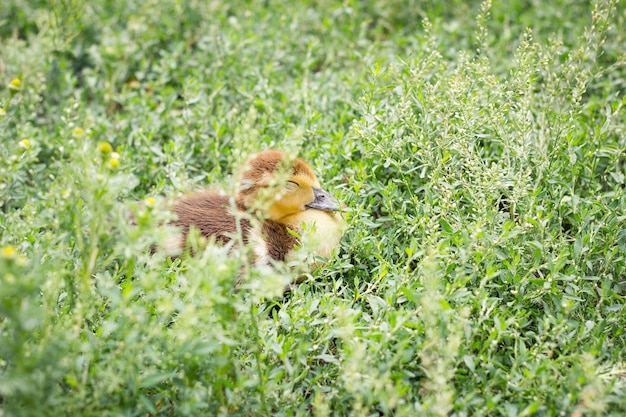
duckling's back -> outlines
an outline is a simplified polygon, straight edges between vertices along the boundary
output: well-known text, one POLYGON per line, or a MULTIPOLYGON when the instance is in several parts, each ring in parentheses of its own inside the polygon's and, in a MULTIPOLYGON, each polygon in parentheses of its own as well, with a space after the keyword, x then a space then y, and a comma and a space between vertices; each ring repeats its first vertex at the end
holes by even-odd
MULTIPOLYGON (((181 241, 181 247, 186 241, 189 230, 191 226, 197 228, 204 237, 214 237, 216 242, 224 244, 230 241, 232 236, 237 235, 237 222, 235 217, 232 212, 229 197, 215 192, 208 191, 193 194, 177 201, 173 209, 178 219, 172 221, 172 225, 180 227, 182 232, 181 241)), ((245 232, 250 228, 249 223, 246 219, 241 219, 241 227, 245 232)), ((243 234, 244 243, 247 243, 247 233, 243 234)))

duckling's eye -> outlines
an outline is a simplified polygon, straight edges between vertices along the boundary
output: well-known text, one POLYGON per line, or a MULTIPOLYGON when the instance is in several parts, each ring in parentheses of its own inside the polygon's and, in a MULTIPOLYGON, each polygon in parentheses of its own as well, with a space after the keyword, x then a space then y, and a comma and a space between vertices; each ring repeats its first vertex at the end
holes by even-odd
POLYGON ((287 181, 285 185, 286 189, 290 191, 294 190, 298 188, 299 188, 299 184, 297 182, 291 181, 287 181))

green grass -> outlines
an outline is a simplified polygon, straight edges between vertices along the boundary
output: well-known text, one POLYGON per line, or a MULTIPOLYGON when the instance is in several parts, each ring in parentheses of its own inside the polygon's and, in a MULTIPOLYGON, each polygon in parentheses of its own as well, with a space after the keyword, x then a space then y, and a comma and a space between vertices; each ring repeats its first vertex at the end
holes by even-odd
POLYGON ((626 117, 624 95, 626 87, 626 8, 617 2, 587 1, 440 2, 408 0, 267 2, 10 0, 0 8, 0 180, 0 416, 196 416, 200 415, 427 416, 622 416, 626 414, 626 117), (166 238, 164 200, 210 185, 233 190, 235 168, 251 153, 271 146, 295 152, 312 163, 325 187, 346 204, 347 233, 331 261, 286 296, 282 286, 296 275, 286 265, 277 269, 247 268, 239 292, 232 291, 246 256, 226 256, 225 248, 209 247, 196 257, 173 261, 150 253, 150 246, 166 238))

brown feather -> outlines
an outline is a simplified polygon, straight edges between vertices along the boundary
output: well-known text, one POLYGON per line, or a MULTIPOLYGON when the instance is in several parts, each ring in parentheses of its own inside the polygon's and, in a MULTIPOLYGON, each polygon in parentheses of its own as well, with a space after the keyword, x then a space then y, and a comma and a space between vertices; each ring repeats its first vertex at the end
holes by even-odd
MULTIPOLYGON (((199 230, 202 236, 208 237, 213 236, 217 242, 223 244, 228 243, 237 232, 237 221, 231 210, 229 198, 216 192, 205 191, 190 195, 178 201, 174 207, 174 213, 178 216, 176 220, 172 221, 172 225, 180 227, 182 232, 182 242, 185 242, 191 226, 193 226, 199 230)), ((248 219, 240 219, 241 227, 244 232, 242 237, 245 244, 248 240, 248 235, 247 231, 251 228, 248 219)))

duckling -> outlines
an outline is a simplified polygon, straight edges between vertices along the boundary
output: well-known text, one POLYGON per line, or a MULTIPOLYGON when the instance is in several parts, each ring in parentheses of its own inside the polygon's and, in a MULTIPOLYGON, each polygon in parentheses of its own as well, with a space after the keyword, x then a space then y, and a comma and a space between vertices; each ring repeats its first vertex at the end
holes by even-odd
POLYGON ((216 243, 227 244, 240 230, 243 243, 252 246, 256 264, 266 264, 275 261, 285 261, 291 251, 301 245, 300 236, 307 232, 307 241, 312 243, 314 254, 328 259, 334 248, 338 245, 343 233, 344 224, 337 212, 338 206, 329 193, 322 189, 311 167, 300 158, 290 159, 286 153, 275 150, 267 150, 254 155, 244 164, 234 199, 222 193, 209 191, 199 192, 178 200, 173 207, 173 212, 178 218, 171 223, 180 228, 182 233, 176 237, 178 250, 183 248, 191 226, 197 228, 202 236, 215 239, 216 243))

